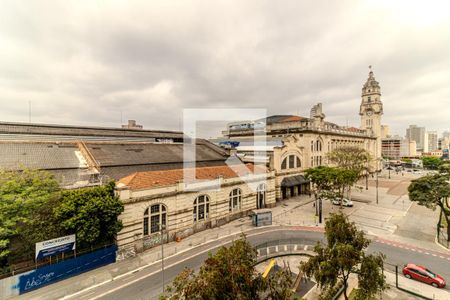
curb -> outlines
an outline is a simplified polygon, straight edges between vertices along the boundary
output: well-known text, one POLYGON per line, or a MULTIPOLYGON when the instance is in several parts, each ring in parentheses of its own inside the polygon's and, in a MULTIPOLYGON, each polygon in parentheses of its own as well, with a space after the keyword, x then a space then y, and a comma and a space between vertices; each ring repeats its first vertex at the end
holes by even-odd
POLYGON ((446 251, 447 252, 449 252, 450 254, 450 249, 444 246, 438 242, 438 238, 436 234, 435 239, 435 244, 436 244, 446 251))
MULTIPOLYGON (((112 278, 86 288, 66 296, 60 299, 70 299, 82 293, 116 280, 140 271, 152 266, 162 261, 159 258, 158 260, 122 274, 116 276, 112 278)), ((202 244, 193 246, 188 248, 169 256, 166 256, 165 259, 168 259, 173 257, 195 249, 213 242, 224 239, 244 233, 255 229, 247 230, 230 234, 224 236, 219 239, 211 240, 202 244)), ((273 230, 264 231, 259 233, 250 234, 247 236, 250 236, 267 233, 267 232, 280 230, 282 226, 276 225, 270 225, 265 228, 273 228, 273 230)), ((210 251, 210 249, 208 249, 201 252, 210 251)), ((220 245, 223 245, 222 241, 220 245)))

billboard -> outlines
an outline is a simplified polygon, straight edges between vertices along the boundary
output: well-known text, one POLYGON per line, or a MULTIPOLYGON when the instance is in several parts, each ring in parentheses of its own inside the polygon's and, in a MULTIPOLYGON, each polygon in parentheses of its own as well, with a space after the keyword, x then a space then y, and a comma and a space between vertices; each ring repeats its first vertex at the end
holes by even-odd
POLYGON ((76 244, 76 239, 75 235, 70 235, 61 237, 50 240, 40 242, 36 243, 35 259, 37 260, 42 259, 46 257, 69 251, 75 250, 76 244))

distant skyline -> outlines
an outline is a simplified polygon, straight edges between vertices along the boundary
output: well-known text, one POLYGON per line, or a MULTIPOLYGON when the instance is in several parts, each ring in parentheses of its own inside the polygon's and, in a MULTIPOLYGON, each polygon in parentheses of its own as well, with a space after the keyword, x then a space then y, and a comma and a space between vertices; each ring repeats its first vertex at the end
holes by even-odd
MULTIPOLYGON (((229 107, 268 108, 268 114, 297 114, 308 117, 311 106, 322 101, 326 120, 341 125, 359 126, 359 107, 362 86, 368 75, 368 66, 372 64, 375 77, 380 82, 384 109, 382 123, 390 126, 392 135, 404 135, 409 124, 425 127, 427 131, 450 131, 450 99, 450 3, 446 1, 349 1, 286 1, 254 1, 85 1, 3 1, 0 13, 0 121, 28 122, 30 101, 33 122, 78 125, 120 127, 120 120, 134 119, 146 129, 182 130, 182 108, 208 108, 229 107)), ((217 136, 219 127, 204 129, 204 135, 217 136)))

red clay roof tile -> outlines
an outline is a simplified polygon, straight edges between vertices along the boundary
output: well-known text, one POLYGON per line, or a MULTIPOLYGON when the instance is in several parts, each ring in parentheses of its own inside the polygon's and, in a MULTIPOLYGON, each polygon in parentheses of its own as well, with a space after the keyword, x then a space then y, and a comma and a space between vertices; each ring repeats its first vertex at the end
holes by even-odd
MULTIPOLYGON (((183 179, 184 175, 183 169, 174 169, 170 170, 151 171, 143 172, 136 172, 119 180, 118 183, 121 183, 127 186, 132 190, 167 186, 176 184, 183 179)), ((216 179, 219 177, 223 177, 224 179, 237 177, 239 176, 233 169, 228 166, 213 166, 209 167, 202 167, 196 168, 196 179, 216 179)), ((238 173, 247 174, 253 173, 255 169, 259 172, 267 172, 267 167, 259 165, 247 164, 245 166, 239 165, 233 167, 238 173)))

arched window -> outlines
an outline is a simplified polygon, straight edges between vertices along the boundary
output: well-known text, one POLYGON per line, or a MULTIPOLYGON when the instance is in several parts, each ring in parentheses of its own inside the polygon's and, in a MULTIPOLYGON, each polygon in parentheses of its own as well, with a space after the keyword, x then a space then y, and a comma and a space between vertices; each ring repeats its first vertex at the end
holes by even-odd
POLYGON ((209 197, 206 195, 200 195, 194 200, 193 207, 193 216, 194 222, 195 222, 207 219, 209 215, 209 197))
POLYGON ((154 204, 145 210, 144 215, 143 228, 143 232, 144 236, 158 232, 166 226, 167 218, 167 211, 165 205, 161 204, 154 204))
POLYGON ((287 158, 283 159, 281 166, 281 169, 287 169, 287 158))
POLYGON ((322 151, 322 144, 320 140, 318 140, 316 141, 315 150, 318 151, 322 151))
POLYGON ((257 209, 264 208, 265 208, 266 196, 266 185, 263 183, 257 187, 257 209))
POLYGON ((299 168, 301 167, 301 162, 299 157, 295 155, 289 155, 288 157, 284 158, 282 162, 281 167, 282 170, 286 169, 299 168))
POLYGON ((237 211, 241 209, 241 190, 238 188, 232 190, 229 195, 229 212, 232 212, 237 211))

